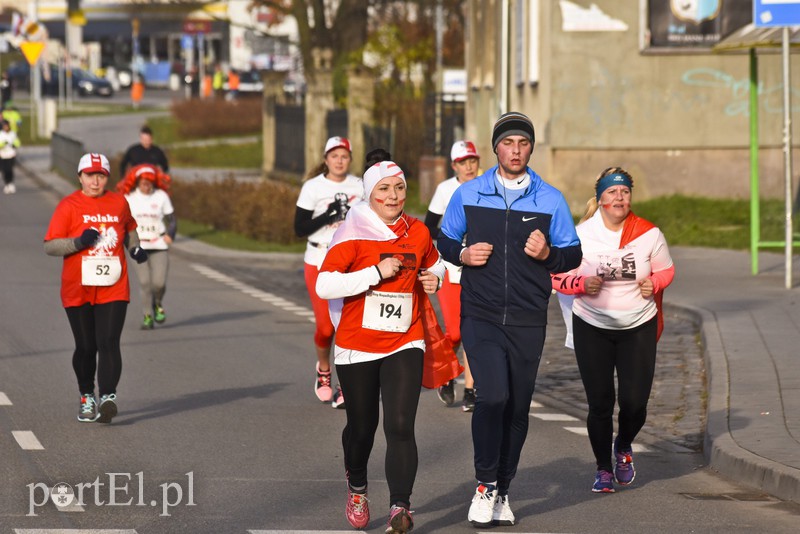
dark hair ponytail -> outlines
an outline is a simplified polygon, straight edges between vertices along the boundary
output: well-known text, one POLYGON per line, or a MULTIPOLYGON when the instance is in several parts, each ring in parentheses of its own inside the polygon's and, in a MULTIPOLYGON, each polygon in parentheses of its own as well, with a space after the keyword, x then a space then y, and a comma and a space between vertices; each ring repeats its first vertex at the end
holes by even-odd
POLYGON ((365 165, 364 172, 377 163, 384 161, 391 161, 391 154, 387 151, 381 148, 377 148, 372 150, 366 154, 365 159, 365 165))

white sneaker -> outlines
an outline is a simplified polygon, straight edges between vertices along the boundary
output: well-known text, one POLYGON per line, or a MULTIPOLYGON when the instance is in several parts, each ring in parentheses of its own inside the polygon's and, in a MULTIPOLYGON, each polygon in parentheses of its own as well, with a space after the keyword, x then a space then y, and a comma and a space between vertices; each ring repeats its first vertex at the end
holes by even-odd
POLYGON ((16 188, 14 183, 10 183, 7 187, 8 187, 8 194, 15 194, 16 192, 16 188))
POLYGON ((515 522, 515 517, 511 509, 508 497, 507 495, 503 496, 498 496, 494 504, 492 519, 493 526, 513 526, 515 522))
POLYGON ((485 485, 481 484, 477 488, 468 513, 468 520, 473 526, 481 528, 492 526, 495 504, 497 497, 497 489, 490 491, 485 485))
POLYGON ((10 193, 9 188, 9 184, 5 184, 7 185, 4 185, 3 192, 4 194, 8 194, 10 193))

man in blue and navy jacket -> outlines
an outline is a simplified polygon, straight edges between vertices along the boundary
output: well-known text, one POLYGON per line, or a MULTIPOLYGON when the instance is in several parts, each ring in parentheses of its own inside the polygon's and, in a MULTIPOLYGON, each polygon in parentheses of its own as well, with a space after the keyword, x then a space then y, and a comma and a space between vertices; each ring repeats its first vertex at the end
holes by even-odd
POLYGON ((568 271, 580 265, 582 252, 571 214, 563 195, 528 167, 535 140, 533 124, 523 113, 512 112, 501 115, 493 127, 492 143, 499 164, 456 190, 445 212, 437 244, 444 259, 457 265, 463 265, 461 298, 462 340, 475 381, 476 405, 472 420, 475 472, 479 484, 467 517, 474 526, 511 525, 515 520, 508 501, 508 488, 515 474, 528 429, 529 411, 545 337, 548 304, 552 288, 550 274, 568 271))

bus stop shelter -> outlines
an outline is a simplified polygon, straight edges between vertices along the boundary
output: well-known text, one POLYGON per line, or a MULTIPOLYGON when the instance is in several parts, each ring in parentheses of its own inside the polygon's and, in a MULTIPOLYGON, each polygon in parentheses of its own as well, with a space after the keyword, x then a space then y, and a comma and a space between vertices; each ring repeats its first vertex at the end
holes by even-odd
POLYGON ((792 193, 791 109, 791 80, 789 60, 790 47, 800 47, 800 26, 782 27, 759 27, 751 23, 732 33, 712 48, 715 53, 724 53, 748 51, 749 55, 750 176, 751 190, 751 265, 753 275, 758 274, 758 252, 760 248, 784 248, 786 256, 786 289, 791 288, 792 256, 792 247, 800 244, 794 238, 792 227, 793 198, 792 193), (759 140, 758 49, 781 49, 783 53, 784 132, 785 178, 784 176, 786 221, 785 239, 781 241, 761 241, 760 236, 759 144, 759 140))

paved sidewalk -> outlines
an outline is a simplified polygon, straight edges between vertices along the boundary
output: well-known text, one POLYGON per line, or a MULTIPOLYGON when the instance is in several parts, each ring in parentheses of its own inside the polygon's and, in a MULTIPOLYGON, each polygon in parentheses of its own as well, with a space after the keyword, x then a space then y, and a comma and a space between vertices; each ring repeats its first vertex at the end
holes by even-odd
MULTIPOLYGON (((766 253, 760 254, 761 275, 750 276, 750 258, 747 252, 710 249, 674 247, 671 251, 676 265, 676 278, 665 294, 665 303, 696 317, 701 326, 708 385, 704 453, 710 467, 729 478, 785 500, 800 501, 800 258, 794 258, 795 289, 784 290, 784 260, 782 254, 766 253)), ((69 183, 49 171, 49 156, 40 149, 23 147, 18 158, 21 171, 44 187, 54 189, 61 197, 74 189, 69 183)), ((187 240, 178 240, 176 247, 179 251, 203 256, 232 253, 187 240)), ((291 255, 274 255, 277 263, 294 261, 291 255)), ((658 354, 665 353, 663 339, 658 354)), ((652 405, 651 416, 658 410, 652 405)), ((688 381, 678 387, 687 387, 688 381)))
POLYGON ((800 286, 800 258, 793 258, 793 289, 784 289, 784 258, 782 254, 764 253, 759 255, 760 275, 750 275, 750 254, 745 252, 696 248, 677 248, 672 252, 676 267, 676 279, 665 294, 665 301, 695 311, 701 318, 707 372, 709 379, 707 421, 704 452, 709 465, 724 475, 786 500, 800 501, 800 286))

